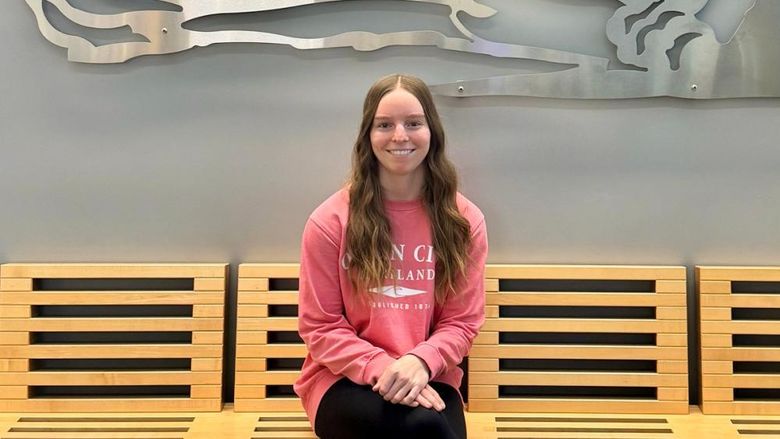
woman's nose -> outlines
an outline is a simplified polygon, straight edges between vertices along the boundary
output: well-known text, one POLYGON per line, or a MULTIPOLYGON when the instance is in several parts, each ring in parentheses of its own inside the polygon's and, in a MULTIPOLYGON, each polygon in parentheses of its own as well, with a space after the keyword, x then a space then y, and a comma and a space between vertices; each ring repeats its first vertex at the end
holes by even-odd
POLYGON ((392 141, 397 142, 403 142, 408 141, 408 136, 405 128, 402 124, 398 124, 400 125, 397 125, 394 131, 392 141))

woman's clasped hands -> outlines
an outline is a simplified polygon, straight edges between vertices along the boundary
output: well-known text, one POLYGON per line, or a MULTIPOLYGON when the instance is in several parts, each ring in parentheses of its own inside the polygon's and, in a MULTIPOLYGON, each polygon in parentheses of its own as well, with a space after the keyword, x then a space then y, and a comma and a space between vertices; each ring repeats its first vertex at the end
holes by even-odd
POLYGON ((376 392, 383 396, 384 400, 397 404, 401 404, 413 407, 421 406, 441 412, 445 407, 444 402, 437 392, 429 385, 430 373, 424 361, 415 355, 408 354, 399 358, 387 367, 372 388, 376 392))

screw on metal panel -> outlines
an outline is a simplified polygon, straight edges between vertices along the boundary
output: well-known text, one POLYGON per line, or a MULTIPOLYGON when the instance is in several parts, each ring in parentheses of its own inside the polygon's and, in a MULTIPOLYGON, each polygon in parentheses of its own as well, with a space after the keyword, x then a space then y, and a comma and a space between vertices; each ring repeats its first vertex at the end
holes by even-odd
POLYGON ((463 86, 459 86, 458 89, 458 93, 463 93, 465 89, 463 86))
POLYGON ((696 91, 698 89, 698 85, 697 84, 693 84, 692 83, 691 88, 692 91, 696 91))
POLYGON ((163 29, 162 27, 162 32, 163 34, 167 34, 168 33, 168 29, 164 27, 163 29))

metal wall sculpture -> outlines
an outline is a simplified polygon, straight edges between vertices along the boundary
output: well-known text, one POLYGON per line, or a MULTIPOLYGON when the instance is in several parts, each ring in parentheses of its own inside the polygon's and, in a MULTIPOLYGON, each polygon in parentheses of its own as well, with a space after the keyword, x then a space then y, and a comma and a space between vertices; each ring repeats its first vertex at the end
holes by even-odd
POLYGON ((710 0, 621 0, 614 14, 606 24, 606 35, 617 48, 617 58, 631 69, 611 69, 608 59, 573 52, 486 40, 471 32, 458 17, 459 12, 485 19, 499 12, 474 0, 406 0, 402 1, 444 5, 450 8, 450 20, 462 36, 450 37, 432 30, 379 33, 353 31, 320 38, 301 38, 266 32, 236 30, 200 31, 186 29, 184 24, 195 19, 215 15, 270 11, 322 3, 331 3, 345 0, 158 0, 177 10, 143 10, 112 14, 98 14, 78 9, 66 0, 26 0, 36 15, 40 31, 52 43, 67 48, 70 61, 89 63, 120 63, 141 55, 167 54, 219 43, 245 42, 287 45, 300 49, 316 49, 350 47, 360 51, 372 51, 391 46, 433 46, 446 50, 486 55, 503 58, 537 60, 556 64, 561 67, 554 72, 501 76, 436 85, 432 88, 438 94, 462 97, 492 95, 506 95, 560 98, 603 99, 667 96, 694 98, 780 97, 780 0, 752 0, 744 10, 744 18, 734 35, 725 43, 719 43, 711 27, 695 16, 710 0), (47 2, 75 24, 96 29, 115 29, 127 26, 145 40, 96 45, 84 38, 64 33, 53 26, 43 10, 47 2))

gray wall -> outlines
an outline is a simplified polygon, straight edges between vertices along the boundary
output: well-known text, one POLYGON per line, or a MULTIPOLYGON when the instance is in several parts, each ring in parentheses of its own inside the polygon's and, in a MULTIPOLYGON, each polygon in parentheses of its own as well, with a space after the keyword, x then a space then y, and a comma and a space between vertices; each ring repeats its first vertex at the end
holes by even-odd
MULTIPOLYGON (((129 262, 182 261, 231 262, 296 262, 301 230, 308 213, 344 181, 364 91, 378 76, 404 70, 434 83, 542 68, 539 63, 497 60, 480 56, 448 53, 432 48, 390 48, 369 54, 339 49, 306 52, 279 46, 241 44, 214 46, 162 57, 142 57, 120 65, 85 65, 66 62, 65 51, 47 42, 38 31, 31 11, 22 0, 5 1, 0 16, 0 76, 0 262, 73 261, 129 262)), ((484 210, 490 231, 490 263, 708 264, 780 265, 780 149, 776 147, 780 128, 780 99, 766 99, 693 102, 666 98, 594 102, 519 98, 438 98, 453 158, 461 172, 463 192, 484 210)), ((503 12, 488 20, 467 23, 483 37, 567 49, 614 58, 602 25, 620 3, 610 0, 483 1, 503 12)), ((408 17, 397 3, 365 1, 360 12, 352 5, 310 7, 244 19, 243 25, 310 36, 357 28, 387 30, 408 25, 408 17)), ((427 5, 419 11, 439 29, 452 33, 444 9, 427 5)), ((714 0, 704 15, 723 28, 731 25, 721 18, 728 2, 714 0)), ((689 276, 691 331, 696 331, 692 272, 689 276)), ((689 358, 694 368, 698 358, 694 337, 689 358)), ((232 387, 231 362, 227 362, 226 385, 232 387)), ((695 372, 691 374, 693 390, 699 383, 695 372)), ((234 350, 229 344, 224 354, 231 359, 234 350)), ((214 20, 203 27, 224 25, 214 20)))

